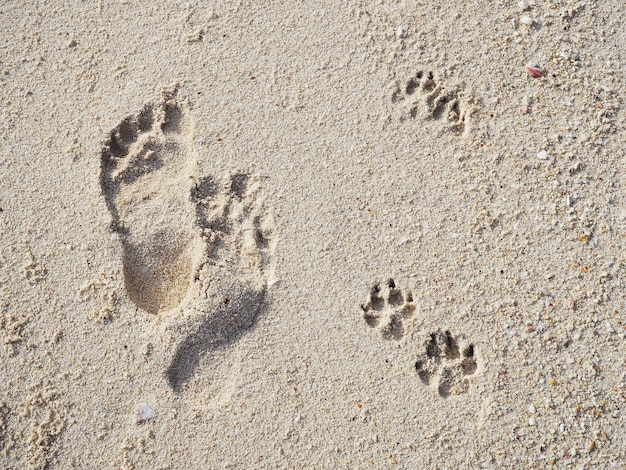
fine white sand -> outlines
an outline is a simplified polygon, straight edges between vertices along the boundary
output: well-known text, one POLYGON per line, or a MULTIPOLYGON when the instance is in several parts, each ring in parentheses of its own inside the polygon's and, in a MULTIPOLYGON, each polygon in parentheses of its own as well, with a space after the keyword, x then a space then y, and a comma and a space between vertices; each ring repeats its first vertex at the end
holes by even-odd
POLYGON ((0 7, 0 469, 406 468, 626 468, 626 180, 625 176, 626 6, 621 0, 335 2, 123 2, 4 2, 0 7), (542 76, 534 79, 524 69, 537 63, 542 76))

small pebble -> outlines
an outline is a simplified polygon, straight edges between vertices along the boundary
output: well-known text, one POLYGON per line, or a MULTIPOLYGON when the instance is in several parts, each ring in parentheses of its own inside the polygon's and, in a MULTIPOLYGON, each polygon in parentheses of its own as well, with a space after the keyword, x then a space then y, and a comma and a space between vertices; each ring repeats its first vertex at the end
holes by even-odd
POLYGON ((536 409, 534 405, 535 404, 530 404, 530 406, 528 408, 529 413, 534 414, 536 413, 536 409))
POLYGON ((559 427, 560 432, 563 433, 565 432, 565 423, 561 423, 559 427))
POLYGON ((530 27, 531 26, 535 23, 535 20, 532 18, 528 16, 523 16, 520 20, 520 22, 530 27))
POLYGON ((534 426, 536 425, 536 421, 534 417, 530 417, 528 421, 528 423, 530 426, 534 426))
POLYGON ((146 422, 155 418, 155 415, 153 411, 147 403, 139 403, 136 408, 136 420, 137 424, 141 424, 146 422))
POLYGON ((520 11, 525 11, 529 9, 529 5, 524 1, 520 1, 518 4, 520 11))
POLYGON ((397 37, 401 38, 404 37, 404 33, 405 33, 403 28, 399 26, 396 32, 397 37))
POLYGON ((547 152, 545 150, 541 150, 541 151, 537 153, 537 158, 544 160, 547 160, 548 158, 547 152))

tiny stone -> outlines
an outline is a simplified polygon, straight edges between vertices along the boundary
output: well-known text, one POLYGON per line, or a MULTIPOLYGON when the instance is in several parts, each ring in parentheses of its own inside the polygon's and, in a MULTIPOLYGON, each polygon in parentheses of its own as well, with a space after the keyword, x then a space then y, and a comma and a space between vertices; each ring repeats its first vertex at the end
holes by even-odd
POLYGON ((536 413, 536 409, 534 405, 535 404, 530 404, 530 406, 528 408, 529 413, 534 414, 536 413))
POLYGON ((565 429, 565 423, 561 423, 559 427, 560 432, 563 433, 564 433, 565 429))
POLYGON ((136 412, 136 420, 137 424, 141 424, 147 421, 154 419, 155 415, 153 411, 147 403, 141 403, 137 405, 136 412))
POLYGON ((523 16, 520 20, 520 22, 530 27, 531 26, 535 23, 535 20, 528 16, 523 16))
POLYGON ((528 423, 530 426, 534 426, 536 425, 536 421, 534 417, 530 417, 528 421, 528 423))
POLYGON ((404 37, 404 29, 402 27, 398 27, 397 31, 396 32, 397 37, 401 38, 404 37))
POLYGON ((520 1, 518 4, 520 11, 525 11, 529 9, 529 5, 524 1, 520 1))
POLYGON ((547 160, 548 158, 547 152, 545 150, 541 150, 541 151, 537 153, 537 158, 544 160, 547 160))

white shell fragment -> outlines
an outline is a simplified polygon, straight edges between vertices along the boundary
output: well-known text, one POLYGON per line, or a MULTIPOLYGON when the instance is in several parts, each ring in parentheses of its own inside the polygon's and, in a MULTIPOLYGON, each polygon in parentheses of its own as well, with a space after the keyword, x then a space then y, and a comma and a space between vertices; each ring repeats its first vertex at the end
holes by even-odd
POLYGON ((532 18, 528 16, 523 16, 520 20, 520 22, 530 27, 531 26, 535 23, 535 20, 532 18))
POLYGON ((528 421, 528 423, 530 426, 534 426, 536 425, 536 421, 534 417, 530 417, 528 421))
POLYGON ((546 160, 548 159, 548 155, 546 151, 544 150, 542 150, 537 153, 537 158, 541 159, 542 160, 546 160))
POLYGON ((528 408, 529 413, 534 414, 536 413, 536 409, 534 405, 535 404, 530 404, 530 406, 528 408))
POLYGON ((147 403, 139 403, 136 408, 136 420, 137 424, 141 424, 146 422, 155 418, 155 415, 153 411, 147 403))

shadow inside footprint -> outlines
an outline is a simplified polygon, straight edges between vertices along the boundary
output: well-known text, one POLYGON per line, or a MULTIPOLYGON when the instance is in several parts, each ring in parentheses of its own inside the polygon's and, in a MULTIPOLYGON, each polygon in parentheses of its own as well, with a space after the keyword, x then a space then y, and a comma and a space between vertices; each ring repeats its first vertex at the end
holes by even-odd
POLYGON ((166 372, 167 382, 176 393, 191 379, 202 358, 210 352, 228 346, 236 341, 256 323, 258 317, 264 314, 268 306, 265 290, 258 291, 245 288, 238 295, 231 297, 225 297, 215 309, 204 317, 195 328, 177 348, 172 361, 166 372))

